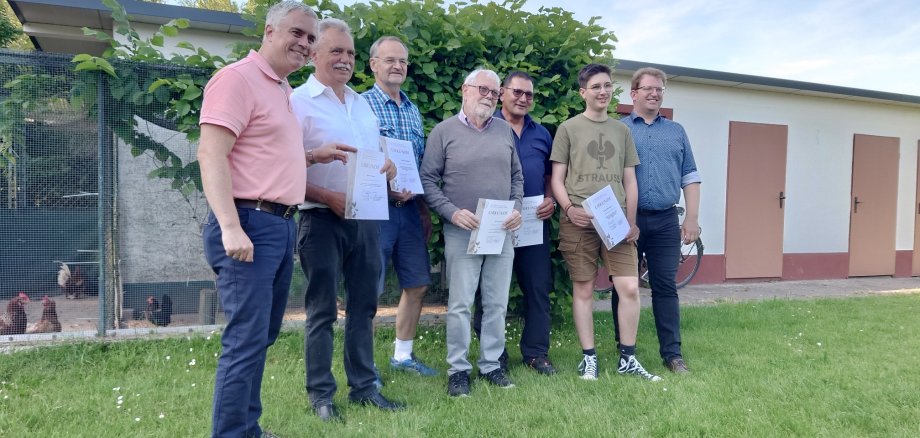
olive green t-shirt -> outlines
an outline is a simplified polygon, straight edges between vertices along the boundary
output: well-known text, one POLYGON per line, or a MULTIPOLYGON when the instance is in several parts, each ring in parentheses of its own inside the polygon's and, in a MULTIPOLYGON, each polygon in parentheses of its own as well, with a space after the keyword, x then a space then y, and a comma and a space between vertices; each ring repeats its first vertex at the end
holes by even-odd
POLYGON ((550 161, 567 164, 565 187, 571 201, 576 205, 580 206, 583 200, 609 184, 614 192, 621 206, 625 209, 625 191, 622 180, 625 167, 634 167, 640 163, 632 135, 628 127, 619 121, 609 118, 603 122, 597 122, 588 118, 582 113, 562 123, 558 128, 554 139, 550 161))

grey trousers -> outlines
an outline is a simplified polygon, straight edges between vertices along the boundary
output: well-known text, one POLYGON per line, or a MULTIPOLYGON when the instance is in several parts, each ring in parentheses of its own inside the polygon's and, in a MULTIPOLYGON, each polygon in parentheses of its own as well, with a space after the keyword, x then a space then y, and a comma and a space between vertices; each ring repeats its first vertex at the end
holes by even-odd
POLYGON ((482 329, 480 340, 480 353, 477 365, 481 373, 488 373, 499 367, 498 359, 505 348, 505 319, 513 267, 514 252, 510 236, 506 237, 502 253, 495 255, 470 255, 466 253, 471 233, 451 224, 444 224, 445 253, 449 290, 448 306, 446 318, 448 375, 463 371, 468 372, 472 370, 472 366, 467 357, 471 338, 471 309, 477 288, 481 288, 483 312, 482 329))

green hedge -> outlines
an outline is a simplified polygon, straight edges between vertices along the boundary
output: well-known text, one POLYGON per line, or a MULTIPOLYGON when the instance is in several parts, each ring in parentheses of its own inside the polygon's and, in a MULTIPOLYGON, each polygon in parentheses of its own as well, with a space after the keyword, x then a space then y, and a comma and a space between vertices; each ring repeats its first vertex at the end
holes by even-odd
MULTIPOLYGON (((373 77, 368 66, 369 46, 382 35, 400 35, 409 46, 410 64, 405 91, 421 110, 427 130, 458 111, 461 105, 460 85, 468 72, 477 67, 490 68, 503 75, 513 70, 526 71, 535 78, 535 106, 531 115, 553 133, 560 122, 582 111, 582 101, 577 92, 576 72, 587 63, 602 62, 613 64, 614 35, 596 23, 598 16, 582 24, 561 7, 541 8, 535 13, 524 11, 525 0, 510 0, 498 3, 392 0, 374 1, 342 7, 330 1, 305 0, 323 17, 336 17, 347 21, 354 30, 357 56, 352 87, 361 92, 373 85, 373 77)), ((165 24, 150 39, 143 39, 131 28, 123 9, 113 0, 103 0, 113 11, 116 32, 125 36, 129 42, 122 43, 98 32, 86 32, 110 43, 111 47, 101 58, 82 55, 75 58, 78 70, 103 71, 117 78, 122 89, 141 90, 156 94, 155 102, 169 101, 167 114, 176 127, 194 139, 198 137, 197 118, 204 81, 198 76, 156 79, 131 77, 132 72, 111 61, 118 59, 176 63, 188 67, 214 69, 240 58, 259 44, 251 42, 237 43, 234 53, 226 60, 186 43, 180 44, 189 54, 166 58, 161 54, 164 36, 174 36, 189 23, 181 18, 165 24)), ((154 177, 173 178, 173 186, 186 192, 201 185, 196 163, 184 163, 147 139, 142 143, 125 135, 122 139, 131 144, 135 153, 154 150, 163 156, 163 165, 154 177)), ((556 286, 552 296, 554 319, 570 314, 571 286, 561 257, 555 247, 558 225, 558 214, 553 220, 553 265, 556 286)), ((257 38, 261 36, 266 9, 276 1, 256 0, 252 14, 243 15, 256 25, 245 34, 257 38)), ((443 243, 437 231, 429 244, 433 263, 443 259, 443 243)), ((131 92, 136 114, 145 114, 144 104, 152 100, 131 92)), ((308 67, 291 75, 290 82, 295 86, 305 81, 312 69, 308 67)), ((519 307, 521 290, 514 286, 509 310, 514 313, 519 307)), ((435 231, 440 229, 440 218, 434 217, 435 231)), ((126 100, 114 95, 116 101, 126 100)))

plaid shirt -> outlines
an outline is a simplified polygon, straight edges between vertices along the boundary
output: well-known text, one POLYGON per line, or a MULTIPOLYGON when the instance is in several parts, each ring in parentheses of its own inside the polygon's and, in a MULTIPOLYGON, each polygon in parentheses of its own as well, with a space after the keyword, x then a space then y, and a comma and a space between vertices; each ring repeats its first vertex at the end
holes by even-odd
POLYGON ((375 83, 374 87, 362 94, 378 118, 380 134, 388 137, 412 142, 418 166, 420 166, 425 145, 424 133, 420 111, 408 98, 406 94, 400 91, 401 105, 399 105, 392 99, 375 83))

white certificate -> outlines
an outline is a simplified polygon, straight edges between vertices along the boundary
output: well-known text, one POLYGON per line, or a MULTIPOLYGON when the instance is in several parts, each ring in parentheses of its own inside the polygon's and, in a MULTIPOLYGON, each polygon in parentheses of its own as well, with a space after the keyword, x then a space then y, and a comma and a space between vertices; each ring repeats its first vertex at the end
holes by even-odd
POLYGON ((357 153, 348 153, 348 183, 346 193, 345 218, 350 219, 375 220, 388 220, 388 200, 386 175, 379 172, 386 162, 385 153, 369 149, 359 149, 357 153))
POLYGON ((523 219, 522 226, 516 231, 512 232, 513 246, 520 247, 543 244, 543 239, 544 221, 537 218, 537 209, 544 199, 542 195, 524 197, 523 200, 521 214, 523 219))
POLYGON ((610 186, 608 185, 583 201, 582 206, 586 211, 594 216, 592 223, 603 241, 608 251, 625 238, 629 231, 629 225, 620 205, 610 186))
POLYGON ((476 215, 479 220, 479 227, 472 231, 468 247, 467 254, 475 254, 484 255, 501 254, 508 231, 501 226, 514 209, 515 202, 511 200, 505 201, 479 198, 476 215))
POLYGON ((397 168, 397 174, 395 178, 390 181, 390 189, 395 192, 401 192, 405 190, 418 195, 423 194, 423 189, 418 170, 418 166, 412 143, 407 141, 385 137, 382 137, 384 141, 386 150, 389 158, 397 168))

